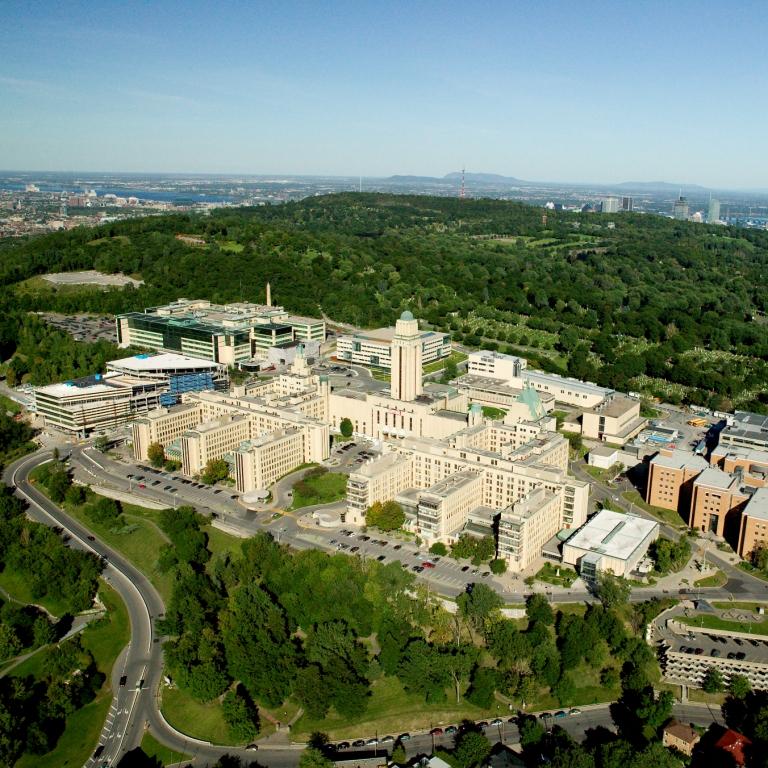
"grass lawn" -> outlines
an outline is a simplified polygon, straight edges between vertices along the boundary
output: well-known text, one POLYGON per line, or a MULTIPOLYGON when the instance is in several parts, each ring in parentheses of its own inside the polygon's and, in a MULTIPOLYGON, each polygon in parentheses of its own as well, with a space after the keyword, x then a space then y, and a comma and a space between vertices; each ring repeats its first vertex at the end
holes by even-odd
POLYGON ((166 602, 170 599, 173 582, 172 575, 161 573, 156 567, 160 551, 169 541, 155 522, 158 512, 129 504, 122 504, 125 525, 119 527, 109 523, 96 523, 85 513, 84 508, 63 504, 66 511, 85 525, 97 536, 122 554, 147 576, 166 602))
POLYGON ((485 418, 496 420, 501 420, 507 413, 507 411, 502 409, 488 406, 482 406, 482 413, 485 418))
MULTIPOLYGON (((107 678, 94 700, 68 717, 64 731, 54 750, 43 756, 24 755, 16 764, 16 768, 62 768, 72 766, 83 766, 95 749, 112 699, 112 691, 110 681, 112 667, 118 655, 130 638, 129 618, 125 607, 118 595, 112 588, 102 583, 98 591, 102 601, 108 609, 108 615, 88 626, 81 635, 83 646, 93 654, 99 669, 107 678)), ((32 671, 23 669, 31 662, 43 656, 38 654, 11 672, 15 677, 32 671)))
POLYGON ((768 635, 768 619, 761 622, 743 622, 725 619, 707 614, 698 614, 695 616, 687 617, 683 616, 677 617, 680 622, 690 626, 702 628, 725 630, 726 631, 748 633, 759 635, 768 635))
POLYGON ((310 494, 303 494, 293 485, 293 501, 291 506, 292 510, 313 505, 329 503, 343 499, 346 493, 346 486, 348 475, 344 473, 334 473, 328 472, 322 475, 298 482, 312 490, 310 494))
POLYGON ((0 409, 13 414, 17 414, 21 412, 21 406, 17 403, 4 395, 0 394, 0 409))
POLYGON ((726 575, 722 571, 718 570, 715 573, 703 578, 699 579, 694 582, 694 587, 720 587, 725 585, 728 580, 726 575))
POLYGON ((207 525, 202 528, 208 536, 208 548, 212 553, 214 558, 219 555, 230 554, 237 556, 242 555, 242 544, 244 539, 226 533, 210 525, 207 525))
POLYGON ((647 504, 639 493, 633 490, 622 493, 622 497, 626 500, 634 504, 658 518, 663 522, 680 529, 686 529, 688 527, 679 514, 675 511, 653 506, 647 504))
POLYGON ((407 693, 396 677, 384 677, 372 683, 372 695, 368 700, 366 709, 349 718, 342 718, 332 710, 324 720, 313 720, 306 715, 301 717, 292 729, 292 738, 299 741, 314 731, 324 731, 333 739, 358 737, 389 733, 395 735, 402 732, 423 729, 439 725, 456 724, 465 718, 474 719, 505 714, 509 709, 498 701, 491 710, 483 710, 463 700, 460 704, 455 704, 455 695, 449 695, 445 703, 425 704, 423 697, 407 693))
POLYGON ((457 351, 453 351, 448 357, 425 365, 423 365, 423 373, 426 374, 442 370, 450 360, 457 364, 464 361, 468 358, 467 354, 457 351))
POLYGON ((235 253, 239 253, 243 251, 245 247, 244 245, 231 240, 227 240, 218 243, 220 250, 227 252, 235 253))
POLYGON ((391 376, 390 371, 384 369, 374 368, 370 368, 369 370, 372 377, 377 380, 388 383, 391 381, 391 376))
POLYGON ((157 758, 164 766, 171 765, 190 759, 190 755, 174 751, 163 745, 150 733, 146 732, 143 737, 140 745, 145 754, 151 757, 157 758))
POLYGON ((750 611, 757 614, 759 608, 768 608, 768 604, 755 602, 725 601, 713 601, 712 603, 713 607, 724 610, 736 609, 750 611))
POLYGON ((578 575, 573 569, 566 567, 556 567, 547 562, 537 573, 534 578, 540 581, 563 587, 569 588, 578 577, 578 575))
POLYGON ((64 601, 58 600, 49 596, 37 599, 32 596, 28 581, 22 574, 10 570, 6 567, 0 574, 0 587, 18 602, 28 604, 38 604, 42 606, 56 617, 60 617, 69 611, 68 604, 64 601))
POLYGON ((768 581, 768 574, 767 574, 751 565, 750 563, 743 561, 738 564, 738 567, 751 575, 764 581, 768 581))
POLYGON ((204 704, 196 701, 187 693, 177 688, 164 688, 162 692, 162 712, 167 721, 178 730, 192 737, 218 744, 228 745, 232 742, 227 724, 224 720, 222 708, 218 701, 204 704))

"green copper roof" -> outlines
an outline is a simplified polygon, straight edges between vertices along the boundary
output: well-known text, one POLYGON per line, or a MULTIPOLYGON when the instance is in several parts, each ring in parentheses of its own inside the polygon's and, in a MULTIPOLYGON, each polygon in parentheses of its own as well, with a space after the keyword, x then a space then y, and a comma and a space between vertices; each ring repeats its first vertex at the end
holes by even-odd
POLYGON ((528 408, 531 420, 535 421, 543 417, 546 412, 540 397, 536 390, 528 384, 523 389, 517 399, 518 402, 525 404, 528 408))
POLYGON ((413 315, 409 310, 404 310, 406 311, 403 311, 400 317, 401 320, 414 320, 414 316, 413 315))

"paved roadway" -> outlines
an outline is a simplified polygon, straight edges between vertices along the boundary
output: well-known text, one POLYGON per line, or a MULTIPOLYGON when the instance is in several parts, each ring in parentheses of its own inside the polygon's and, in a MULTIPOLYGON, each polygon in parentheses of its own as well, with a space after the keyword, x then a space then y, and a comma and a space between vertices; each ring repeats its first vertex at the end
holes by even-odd
MULTIPOLYGON (((430 556, 426 549, 419 549, 414 543, 384 534, 377 534, 364 542, 358 532, 346 537, 337 530, 325 529, 313 524, 311 517, 312 508, 305 509, 301 516, 285 515, 273 520, 273 507, 257 513, 247 511, 230 496, 236 495, 228 489, 198 488, 182 481, 181 477, 172 473, 147 471, 104 455, 88 447, 74 446, 70 458, 77 478, 92 484, 100 484, 171 506, 180 503, 192 504, 204 515, 215 515, 230 531, 243 536, 250 536, 261 530, 271 531, 280 541, 298 549, 316 548, 331 552, 339 549, 339 544, 347 544, 340 551, 366 558, 384 556, 384 563, 398 560, 410 569, 424 562, 430 556), (145 488, 140 490, 136 481, 126 476, 141 474, 145 488)), ((520 579, 508 574, 502 577, 493 577, 487 568, 475 568, 444 556, 434 569, 427 568, 417 576, 434 591, 449 598, 465 592, 467 583, 481 581, 494 587, 508 603, 522 602, 531 591, 520 579)), ((728 575, 727 587, 683 590, 690 596, 705 596, 711 599, 763 599, 766 584, 730 564, 715 551, 707 554, 728 575)), ((546 592, 555 602, 581 602, 595 598, 585 589, 565 589, 546 587, 546 592)), ((637 601, 674 594, 675 590, 649 587, 633 589, 631 599, 637 601)), ((617 503, 609 490, 593 483, 593 493, 598 500, 611 501, 613 505, 628 510, 630 505, 620 497, 617 503)), ((291 479, 284 479, 277 494, 282 502, 288 502, 287 489, 291 479)), ((663 525, 664 532, 674 538, 678 535, 673 529, 663 525)), ((633 505, 633 511, 648 516, 645 512, 633 505)), ((580 474, 579 467, 571 465, 574 472, 580 474)))
MULTIPOLYGON (((120 594, 127 606, 131 624, 131 642, 115 664, 112 683, 115 694, 99 743, 105 745, 97 760, 90 759, 86 766, 115 765, 120 755, 139 745, 146 726, 166 746, 181 753, 191 754, 195 765, 211 764, 223 753, 237 754, 246 759, 257 757, 263 765, 287 768, 297 765, 300 747, 262 748, 256 753, 240 749, 227 749, 189 738, 170 727, 160 715, 158 698, 162 673, 162 643, 153 626, 154 619, 165 615, 162 599, 145 576, 108 545, 93 537, 86 528, 66 514, 28 482, 29 472, 36 466, 51 459, 51 452, 43 451, 13 463, 7 470, 6 479, 29 504, 29 515, 40 522, 61 527, 70 537, 70 545, 94 552, 106 561, 103 576, 120 594), (128 679, 124 687, 118 684, 123 674, 128 679)), ((377 538, 364 542, 358 537, 340 537, 339 533, 320 530, 307 531, 299 526, 295 518, 285 516, 273 521, 269 516, 254 516, 235 509, 232 500, 225 501, 208 489, 187 489, 186 485, 174 482, 177 493, 162 490, 170 481, 141 492, 156 500, 173 502, 176 496, 195 504, 204 512, 215 512, 244 533, 270 528, 283 541, 298 548, 317 547, 334 550, 331 538, 343 538, 348 547, 360 546, 359 555, 372 556, 387 553, 386 558, 404 560, 409 564, 422 562, 423 558, 413 544, 404 544, 395 552, 391 540, 384 546, 375 543, 377 538)), ((89 456, 89 449, 73 448, 70 460, 83 473, 87 464, 90 476, 113 485, 133 483, 126 476, 126 466, 101 455, 89 456)), ((459 594, 468 581, 476 580, 478 575, 461 571, 461 566, 446 558, 434 569, 427 569, 419 577, 427 580, 433 590, 446 595, 459 594)), ((612 726, 608 706, 584 709, 580 714, 557 721, 576 736, 597 725, 612 726)), ((675 711, 682 718, 698 722, 710 722, 719 712, 710 713, 706 707, 688 706, 675 711)), ((431 751, 432 737, 428 734, 415 735, 407 747, 414 753, 431 751)), ((488 731, 489 739, 514 743, 518 737, 513 725, 503 724, 500 733, 488 731)), ((484 580, 500 589, 494 578, 484 580)), ((584 599, 573 594, 573 600, 584 599)))

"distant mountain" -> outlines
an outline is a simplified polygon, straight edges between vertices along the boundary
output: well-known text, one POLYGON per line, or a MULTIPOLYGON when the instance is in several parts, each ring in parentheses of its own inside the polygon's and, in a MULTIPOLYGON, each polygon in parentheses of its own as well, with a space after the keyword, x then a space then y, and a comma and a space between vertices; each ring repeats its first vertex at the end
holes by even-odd
MULTIPOLYGON (((465 180, 477 183, 500 183, 517 184, 524 183, 520 179, 492 173, 465 173, 465 180)), ((446 174, 443 178, 449 180, 461 179, 461 171, 446 174)))
POLYGON ((678 184, 661 181, 642 182, 634 181, 630 181, 612 185, 618 189, 622 189, 644 191, 658 191, 663 192, 668 191, 673 192, 677 190, 703 192, 708 191, 708 188, 699 185, 691 184, 678 184))
POLYGON ((437 183, 444 182, 445 178, 427 176, 411 175, 394 175, 384 179, 384 181, 399 183, 437 183))

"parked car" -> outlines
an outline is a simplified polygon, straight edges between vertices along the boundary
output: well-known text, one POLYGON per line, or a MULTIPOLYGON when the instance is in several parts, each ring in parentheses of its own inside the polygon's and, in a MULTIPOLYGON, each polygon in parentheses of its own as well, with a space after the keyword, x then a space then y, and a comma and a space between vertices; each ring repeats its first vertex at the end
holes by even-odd
POLYGON ((439 727, 435 727, 437 728, 433 728, 430 732, 430 735, 434 736, 438 736, 443 735, 443 729, 439 727))
POLYGON ((364 747, 366 744, 365 740, 361 739, 360 739, 353 741, 352 746, 355 747, 364 747))
POLYGON ((399 742, 403 742, 408 741, 412 738, 410 734, 406 732, 399 735, 397 739, 399 742))

